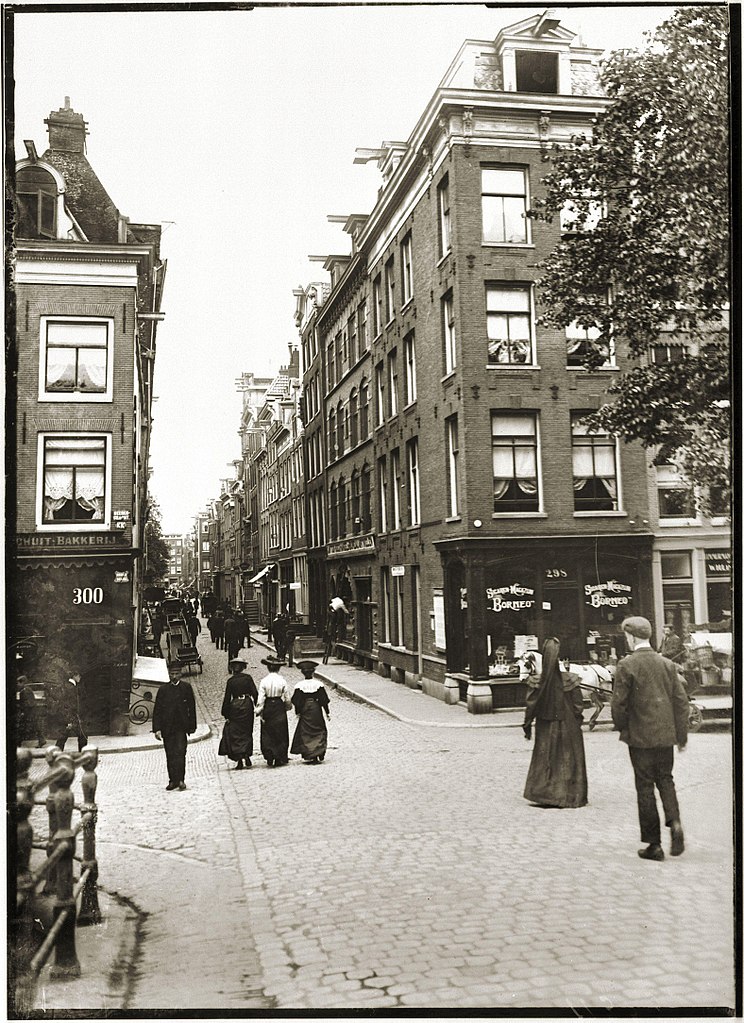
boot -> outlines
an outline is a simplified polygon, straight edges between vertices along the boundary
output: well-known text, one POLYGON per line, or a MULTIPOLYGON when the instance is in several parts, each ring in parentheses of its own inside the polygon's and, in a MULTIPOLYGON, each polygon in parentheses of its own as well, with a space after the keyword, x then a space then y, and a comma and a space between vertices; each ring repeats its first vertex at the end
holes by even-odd
POLYGON ((678 819, 670 822, 671 838, 671 847, 670 852, 672 856, 680 856, 684 851, 684 833, 680 822, 678 819))

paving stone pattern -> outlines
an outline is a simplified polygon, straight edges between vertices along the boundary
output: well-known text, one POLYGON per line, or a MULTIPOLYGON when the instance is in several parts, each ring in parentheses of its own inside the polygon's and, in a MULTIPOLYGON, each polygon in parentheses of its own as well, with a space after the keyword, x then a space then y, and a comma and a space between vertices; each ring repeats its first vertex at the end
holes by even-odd
MULTIPOLYGON (((409 725, 331 691, 330 747, 325 764, 311 767, 294 757, 286 768, 269 770, 259 754, 256 723, 254 769, 236 773, 216 754, 227 661, 203 633, 199 643, 205 663, 203 676, 192 676, 201 719, 215 723, 214 739, 188 746, 186 792, 166 792, 165 754, 160 750, 106 756, 101 762, 99 846, 102 884, 133 899, 147 915, 136 981, 127 1008, 322 1009, 492 1008, 502 1014, 515 1007, 694 1007, 733 1006, 731 742, 729 734, 693 734, 687 752, 677 758, 676 775, 688 845, 684 856, 658 863, 640 861, 633 778, 626 748, 610 730, 585 734, 590 806, 572 811, 533 808, 521 797, 531 749, 518 729, 448 729, 409 725)), ((255 644, 246 654, 256 681, 266 672, 259 661, 266 651, 255 644)))

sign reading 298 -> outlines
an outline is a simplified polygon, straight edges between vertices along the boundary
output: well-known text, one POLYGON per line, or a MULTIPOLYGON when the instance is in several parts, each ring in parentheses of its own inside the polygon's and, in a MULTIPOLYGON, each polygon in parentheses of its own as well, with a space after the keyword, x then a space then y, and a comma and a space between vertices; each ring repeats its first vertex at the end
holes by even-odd
POLYGON ((84 588, 73 588, 73 604, 77 605, 84 604, 102 604, 104 597, 104 590, 100 587, 91 588, 88 587, 84 588))

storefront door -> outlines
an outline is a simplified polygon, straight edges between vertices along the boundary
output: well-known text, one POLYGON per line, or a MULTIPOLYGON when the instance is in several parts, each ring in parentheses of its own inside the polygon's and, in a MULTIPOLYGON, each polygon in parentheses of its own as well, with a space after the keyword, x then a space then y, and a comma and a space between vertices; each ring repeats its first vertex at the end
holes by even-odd
POLYGON ((574 583, 562 585, 545 584, 543 588, 542 601, 544 639, 554 635, 560 642, 561 656, 575 661, 586 659, 586 643, 581 634, 581 625, 578 611, 579 603, 578 586, 574 583))

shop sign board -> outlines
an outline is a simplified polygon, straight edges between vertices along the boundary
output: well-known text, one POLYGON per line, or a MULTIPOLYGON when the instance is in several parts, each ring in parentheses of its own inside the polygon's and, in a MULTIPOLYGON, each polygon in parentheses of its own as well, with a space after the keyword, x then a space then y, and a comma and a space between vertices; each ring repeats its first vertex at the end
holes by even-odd
POLYGON ((405 575, 405 565, 392 565, 391 568, 391 577, 398 577, 405 575))
POLYGON ((89 533, 83 534, 63 533, 59 534, 45 533, 17 534, 15 538, 16 546, 18 550, 33 549, 38 549, 42 551, 46 549, 67 548, 110 547, 120 546, 126 541, 116 533, 89 533))
POLYGON ((130 519, 130 511, 126 510, 114 510, 113 515, 113 521, 114 529, 119 530, 125 529, 130 519))
POLYGON ((626 606, 632 602, 632 587, 614 580, 591 585, 587 583, 584 588, 586 598, 585 603, 595 608, 604 607, 615 607, 626 606))
POLYGON ((528 610, 535 607, 535 590, 515 582, 507 586, 487 588, 486 593, 487 598, 492 604, 492 610, 497 613, 506 610, 517 611, 528 610))
POLYGON ((534 635, 514 635, 514 658, 516 659, 522 656, 528 651, 539 650, 538 636, 534 635))
POLYGON ((290 582, 288 588, 291 590, 297 590, 301 589, 301 582, 297 581, 298 582, 290 582))
POLYGON ((359 537, 353 537, 338 541, 333 542, 328 544, 326 550, 326 557, 330 558, 348 555, 353 555, 373 553, 375 549, 374 537, 370 535, 359 537))
POLYGON ((713 551, 705 550, 705 560, 706 574, 711 575, 730 576, 731 570, 731 554, 730 550, 721 550, 713 551))

